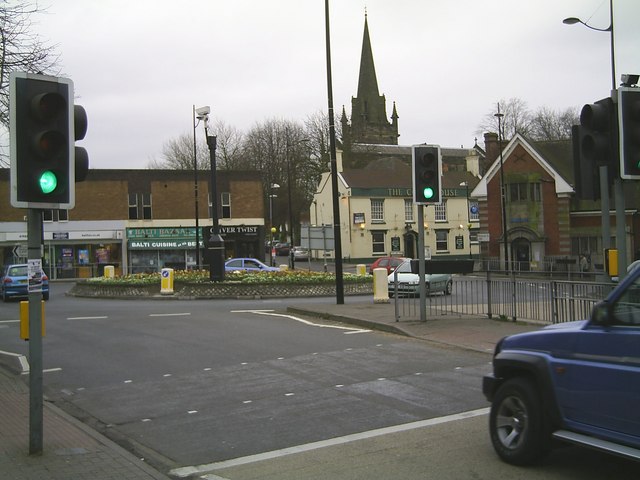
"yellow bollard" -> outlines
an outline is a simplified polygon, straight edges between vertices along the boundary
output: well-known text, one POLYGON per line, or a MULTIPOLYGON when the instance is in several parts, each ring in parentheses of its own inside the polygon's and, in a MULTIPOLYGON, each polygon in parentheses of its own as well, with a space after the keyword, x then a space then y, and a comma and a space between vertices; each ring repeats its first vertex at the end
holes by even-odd
MULTIPOLYGON (((20 338, 26 341, 30 340, 29 339, 29 301, 20 301, 20 338)), ((41 336, 44 337, 45 335, 45 304, 44 300, 41 300, 41 336)))
POLYGON ((356 267, 356 274, 362 276, 366 275, 366 265, 362 264, 357 264, 356 267))
POLYGON ((163 268, 161 271, 161 289, 160 293, 164 295, 165 294, 174 294, 174 269, 170 268, 163 268))

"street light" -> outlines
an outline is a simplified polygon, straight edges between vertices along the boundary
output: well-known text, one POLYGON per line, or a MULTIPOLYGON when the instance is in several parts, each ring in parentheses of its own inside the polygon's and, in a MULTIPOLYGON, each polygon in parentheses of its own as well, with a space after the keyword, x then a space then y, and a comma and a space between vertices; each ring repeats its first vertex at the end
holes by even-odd
MULTIPOLYGON (((619 272, 626 272, 626 257, 625 226, 626 222, 625 217, 625 203, 621 178, 614 178, 614 192, 616 208, 616 237, 623 240, 618 242, 619 264, 619 272)), ((606 166, 600 166, 601 209, 602 248, 606 250, 610 245, 609 187, 608 170, 606 166)), ((610 26, 604 29, 593 27, 580 19, 575 17, 570 17, 563 20, 564 24, 571 25, 579 23, 592 30, 610 33, 610 53, 612 88, 612 95, 616 88, 615 55, 613 0, 609 0, 610 26)))
POLYGON ((593 27, 580 19, 575 17, 569 17, 564 19, 563 22, 564 24, 571 25, 579 23, 585 26, 590 29, 597 31, 606 32, 610 32, 611 65, 612 81, 612 89, 615 90, 616 88, 615 57, 614 39, 613 4, 613 0, 609 0, 610 16, 610 26, 604 29, 593 27))
POLYGON ((272 193, 274 189, 279 189, 280 185, 275 183, 271 183, 269 191, 269 215, 270 237, 269 249, 270 259, 270 265, 275 267, 275 262, 273 252, 273 236, 275 229, 273 226, 273 198, 277 198, 277 195, 272 193))
POLYGON ((469 233, 469 252, 470 258, 472 258, 471 243, 471 228, 470 215, 469 192, 469 185, 467 181, 462 181, 459 185, 465 187, 466 191, 467 216, 467 222, 469 233))
POLYGON ((292 190, 291 185, 292 181, 290 163, 289 147, 308 143, 308 139, 301 139, 290 145, 289 140, 287 137, 286 144, 286 148, 287 176, 288 200, 289 232, 290 230, 290 250, 289 254, 290 260, 290 265, 291 269, 295 269, 295 261, 293 247, 294 249, 295 243, 293 217, 292 190))
POLYGON ((196 268, 200 270, 200 250, 199 245, 200 241, 199 216, 198 191, 198 177, 197 154, 196 129, 202 119, 206 121, 210 112, 210 107, 206 106, 196 109, 195 105, 193 105, 193 151, 194 173, 194 185, 195 219, 196 241, 195 240, 196 262, 196 268))
POLYGON ((507 230, 506 200, 506 194, 504 178, 503 159, 503 151, 502 142, 503 138, 502 131, 502 119, 504 114, 500 113, 500 106, 498 103, 498 112, 494 115, 498 120, 498 132, 500 156, 500 171, 501 193, 502 221, 502 225, 505 263, 505 272, 508 272, 509 268, 508 253, 507 230))

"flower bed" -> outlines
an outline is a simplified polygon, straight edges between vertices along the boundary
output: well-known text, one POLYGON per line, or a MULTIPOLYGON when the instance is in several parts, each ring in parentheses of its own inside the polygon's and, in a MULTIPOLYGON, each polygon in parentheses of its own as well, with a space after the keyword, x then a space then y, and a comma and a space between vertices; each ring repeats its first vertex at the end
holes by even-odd
MULTIPOLYGON (((295 270, 293 271, 249 273, 227 273, 224 282, 210 282, 207 271, 175 271, 174 276, 174 293, 170 295, 160 294, 160 274, 139 274, 122 277, 110 278, 101 277, 78 282, 68 293, 75 296, 118 298, 160 297, 187 298, 240 298, 324 296, 336 295, 335 275, 330 273, 295 270)), ((372 277, 343 274, 344 295, 373 294, 372 277)))

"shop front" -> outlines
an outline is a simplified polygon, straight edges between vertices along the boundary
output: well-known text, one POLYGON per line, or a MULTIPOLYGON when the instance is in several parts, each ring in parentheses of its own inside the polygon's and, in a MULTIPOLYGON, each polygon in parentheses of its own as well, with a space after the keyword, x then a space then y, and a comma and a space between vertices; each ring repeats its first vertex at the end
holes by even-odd
MULTIPOLYGON (((178 270, 196 269, 196 231, 194 227, 165 227, 161 228, 126 228, 128 259, 128 273, 146 273, 159 271, 163 268, 172 268, 178 270)), ((238 257, 249 257, 264 259, 264 225, 242 225, 236 226, 220 225, 220 233, 224 240, 225 258, 238 257)), ((205 268, 204 237, 210 234, 212 226, 201 227, 201 233, 199 237, 200 251, 200 267, 205 268)))
MULTIPOLYGON (((113 265, 117 273, 121 272, 122 266, 122 231, 118 230, 74 231, 48 231, 45 225, 43 251, 43 269, 52 280, 61 279, 86 278, 104 275, 104 266, 113 265)), ((7 232, 0 248, 3 264, 20 263, 27 263, 27 232, 7 232)))

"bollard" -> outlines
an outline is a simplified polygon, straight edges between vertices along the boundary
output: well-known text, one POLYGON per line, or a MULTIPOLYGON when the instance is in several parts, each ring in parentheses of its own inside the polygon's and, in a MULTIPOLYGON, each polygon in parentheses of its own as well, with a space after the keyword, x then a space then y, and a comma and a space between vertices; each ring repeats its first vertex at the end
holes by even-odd
POLYGON ((114 278, 115 276, 115 267, 110 265, 108 265, 104 267, 104 277, 107 278, 114 278))
POLYGON ((384 268, 376 268, 373 272, 373 285, 374 303, 390 303, 388 292, 388 271, 384 268))
POLYGON ((160 294, 164 295, 174 294, 174 269, 170 268, 163 268, 161 271, 161 289, 160 294))
POLYGON ((285 264, 280 264, 282 265, 279 265, 280 270, 283 271, 288 271, 289 269, 289 265, 285 264))
POLYGON ((366 265, 362 264, 357 264, 356 267, 356 274, 362 276, 366 275, 366 265))

